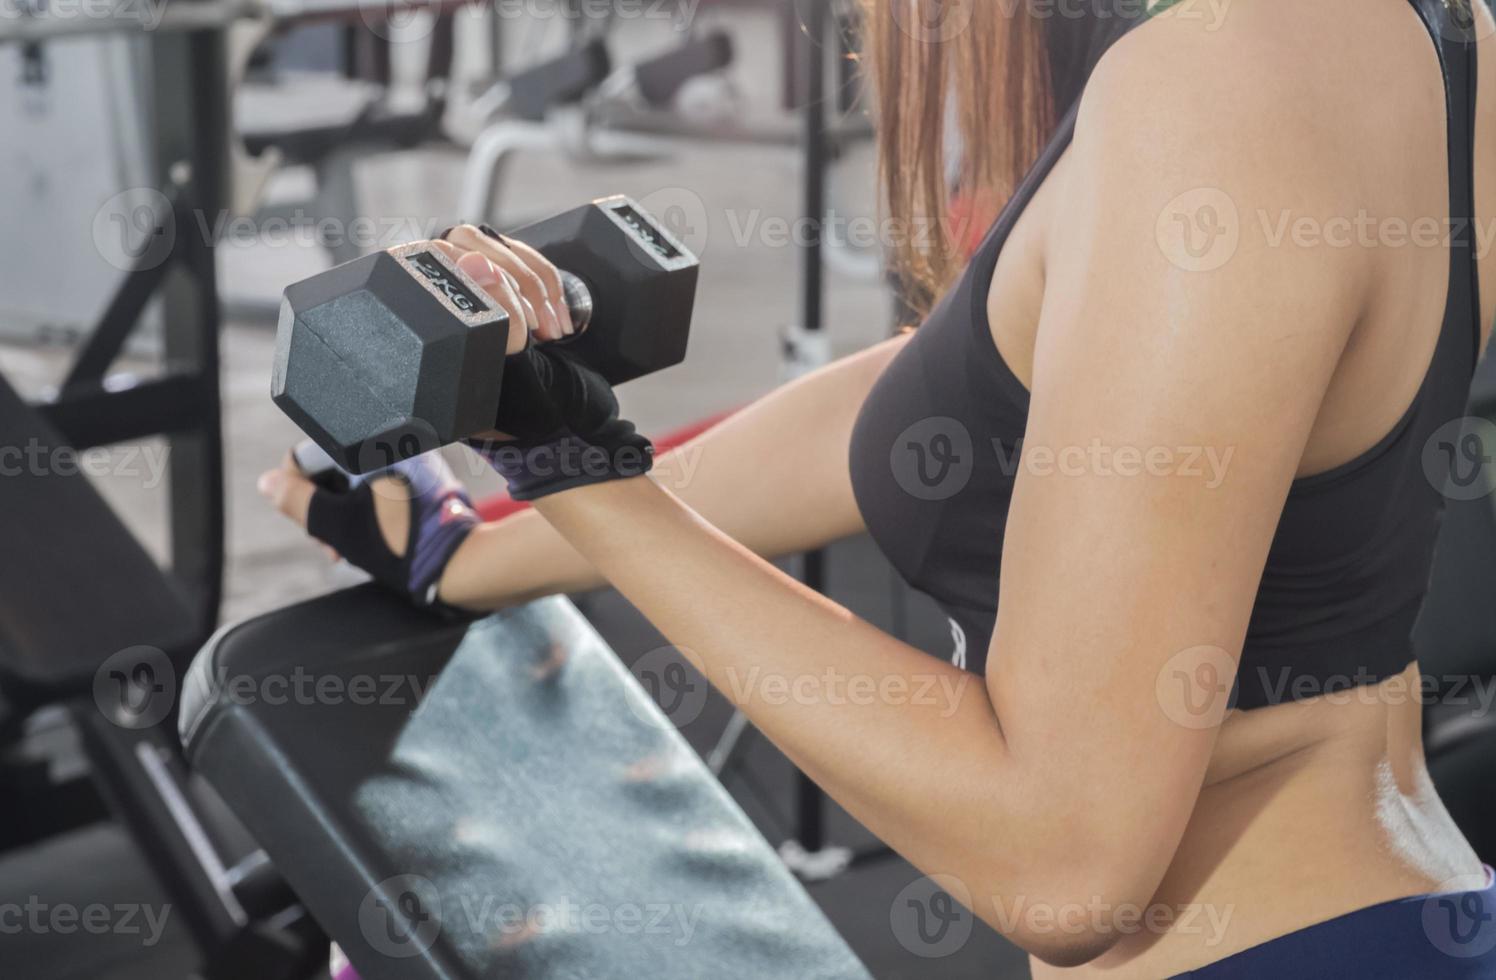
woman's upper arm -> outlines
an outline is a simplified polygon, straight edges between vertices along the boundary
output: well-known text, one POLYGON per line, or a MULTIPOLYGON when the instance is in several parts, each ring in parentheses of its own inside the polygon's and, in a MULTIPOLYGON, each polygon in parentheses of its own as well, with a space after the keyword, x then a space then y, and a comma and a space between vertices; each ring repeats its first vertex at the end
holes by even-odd
POLYGON ((1280 94, 1253 82, 1262 69, 1199 48, 1168 61, 1149 57, 1146 48, 1120 60, 1109 55, 1090 84, 1063 173, 1064 193, 1045 247, 1046 287, 1034 358, 1031 405, 1001 566, 1000 611, 988 662, 987 684, 1010 751, 1078 814, 1137 878, 1163 874, 1195 803, 1217 730, 1180 701, 1191 671, 1216 670, 1227 694, 1271 538, 1319 406, 1357 313, 1358 256, 1270 243, 1257 216, 1291 207, 1332 214, 1340 201, 1329 161, 1281 110, 1280 94), (1167 88, 1164 76, 1191 79, 1190 88, 1167 88))
POLYGON ((691 442, 660 459, 655 476, 700 514, 754 552, 771 557, 814 548, 863 530, 863 522, 853 494, 847 461, 852 428, 866 396, 886 365, 908 339, 902 335, 836 361, 761 398, 691 442))

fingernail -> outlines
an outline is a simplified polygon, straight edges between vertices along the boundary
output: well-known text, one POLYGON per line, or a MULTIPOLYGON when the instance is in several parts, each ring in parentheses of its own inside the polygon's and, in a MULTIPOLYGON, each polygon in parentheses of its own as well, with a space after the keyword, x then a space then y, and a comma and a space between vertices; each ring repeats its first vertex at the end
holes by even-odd
POLYGON ((533 304, 522 296, 517 296, 522 312, 525 317, 526 328, 532 333, 538 333, 541 329, 541 324, 539 316, 533 304))
POLYGON ((558 336, 569 336, 572 332, 571 327, 568 321, 563 319, 553 303, 547 300, 543 303, 542 316, 546 321, 548 328, 555 332, 558 336))
POLYGON ((258 492, 264 496, 269 497, 273 495, 274 479, 277 472, 272 470, 262 473, 259 477, 256 484, 258 492))
POLYGON ((547 299, 547 305, 553 313, 563 335, 568 336, 574 335, 575 328, 571 319, 569 310, 564 303, 557 304, 547 299))
POLYGON ((477 253, 469 253, 458 259, 458 266, 480 285, 486 286, 498 282, 500 270, 487 258, 477 253))

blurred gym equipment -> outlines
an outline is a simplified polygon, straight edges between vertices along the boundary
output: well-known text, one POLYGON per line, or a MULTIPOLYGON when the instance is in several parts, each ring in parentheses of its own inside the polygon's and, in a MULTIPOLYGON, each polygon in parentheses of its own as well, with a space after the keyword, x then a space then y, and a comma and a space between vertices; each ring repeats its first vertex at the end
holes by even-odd
MULTIPOLYGON (((1496 491, 1474 499, 1448 499, 1438 542, 1428 595, 1413 634, 1419 662, 1430 695, 1424 705, 1424 743, 1429 768, 1440 797, 1484 862, 1496 864, 1496 783, 1491 776, 1496 757, 1496 649, 1496 491)), ((1496 363, 1488 359, 1478 372, 1471 408, 1473 417, 1496 420, 1496 363)), ((1496 446, 1486 445, 1483 453, 1496 455, 1496 446)))

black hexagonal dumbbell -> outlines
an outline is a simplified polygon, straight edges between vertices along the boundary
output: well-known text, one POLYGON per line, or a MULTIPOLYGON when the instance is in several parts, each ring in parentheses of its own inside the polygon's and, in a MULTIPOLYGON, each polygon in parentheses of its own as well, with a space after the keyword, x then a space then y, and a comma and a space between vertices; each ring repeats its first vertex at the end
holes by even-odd
MULTIPOLYGON (((272 384, 273 401, 344 469, 360 474, 493 428, 499 402, 501 369, 508 335, 508 316, 440 250, 415 243, 368 255, 294 284, 285 290, 278 326, 272 384)), ((619 196, 601 199, 509 234, 533 246, 563 271, 567 301, 580 333, 559 342, 615 385, 681 362, 685 355, 698 271, 697 257, 631 199, 619 196)))

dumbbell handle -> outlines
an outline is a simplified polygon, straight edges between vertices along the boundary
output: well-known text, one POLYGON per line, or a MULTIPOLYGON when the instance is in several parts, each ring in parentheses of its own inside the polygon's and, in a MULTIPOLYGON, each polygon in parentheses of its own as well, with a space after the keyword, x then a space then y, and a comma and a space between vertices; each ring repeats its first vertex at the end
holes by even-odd
POLYGON ((594 305, 591 291, 580 277, 565 270, 559 270, 564 300, 568 309, 573 326, 577 335, 585 331, 589 325, 594 311, 594 305))

